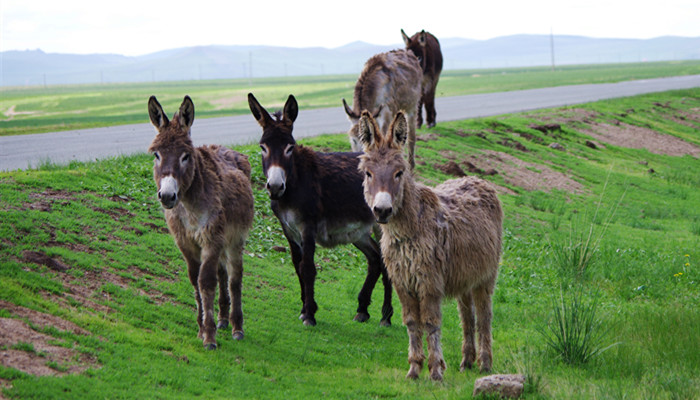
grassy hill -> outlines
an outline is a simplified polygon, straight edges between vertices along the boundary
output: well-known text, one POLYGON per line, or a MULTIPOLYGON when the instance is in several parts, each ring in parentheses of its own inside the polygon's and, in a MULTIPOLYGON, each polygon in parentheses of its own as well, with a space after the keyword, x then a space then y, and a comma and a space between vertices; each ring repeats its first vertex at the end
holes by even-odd
MULTIPOLYGON (((217 351, 205 351, 196 336, 195 305, 183 260, 167 232, 152 180, 151 157, 146 155, 0 174, 0 348, 2 396, 9 398, 280 398, 470 398, 477 371, 459 372, 461 337, 456 306, 452 299, 444 303, 443 348, 448 367, 443 384, 430 383, 425 370, 417 382, 405 381, 407 341, 396 296, 394 326, 379 327, 381 291, 375 291, 370 321, 362 325, 352 321, 366 266, 360 253, 350 246, 318 251, 318 327, 305 328, 297 318, 300 307, 298 285, 288 253, 273 247, 286 245, 265 193, 257 145, 236 148, 251 157, 257 214, 244 259, 243 305, 246 339, 235 343, 228 332, 219 333, 217 351)), ((505 209, 504 252, 494 299, 494 373, 525 373, 529 378, 525 398, 575 398, 694 399, 700 391, 700 273, 698 269, 700 242, 700 89, 655 94, 536 112, 439 124, 433 130, 420 130, 417 145, 417 175, 430 185, 463 173, 480 174, 497 186, 505 209), (598 349, 607 349, 587 362, 568 362, 547 344, 545 332, 556 325, 555 310, 594 310, 591 328, 598 349)), ((316 150, 346 150, 350 147, 344 134, 302 140, 316 150)))

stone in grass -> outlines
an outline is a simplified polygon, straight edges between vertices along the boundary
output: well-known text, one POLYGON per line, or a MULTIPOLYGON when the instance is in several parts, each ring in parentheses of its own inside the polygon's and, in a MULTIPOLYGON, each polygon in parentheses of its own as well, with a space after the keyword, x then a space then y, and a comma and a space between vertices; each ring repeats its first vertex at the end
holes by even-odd
POLYGON ((511 374, 509 375, 492 375, 480 378, 475 381, 473 395, 475 397, 482 394, 490 394, 499 395, 505 398, 518 398, 522 395, 524 386, 525 376, 521 374, 511 374))

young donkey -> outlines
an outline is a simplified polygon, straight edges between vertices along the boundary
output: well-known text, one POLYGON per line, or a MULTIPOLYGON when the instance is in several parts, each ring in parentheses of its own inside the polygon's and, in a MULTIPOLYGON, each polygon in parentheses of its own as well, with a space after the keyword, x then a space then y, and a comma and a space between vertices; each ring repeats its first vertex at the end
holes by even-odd
POLYGON ((402 305, 404 323, 407 327, 409 339, 409 364, 408 378, 418 378, 424 359, 422 336, 426 333, 429 356, 428 365, 432 379, 440 381, 446 368, 440 344, 441 317, 441 303, 444 296, 457 297, 464 336, 462 350, 461 370, 471 367, 477 356, 474 341, 474 308, 479 339, 478 361, 482 371, 489 371, 492 365, 491 336, 492 305, 491 298, 496 281, 501 250, 502 210, 495 192, 488 183, 475 177, 449 180, 433 189, 416 183, 401 150, 408 133, 407 121, 402 112, 397 114, 388 132, 383 133, 371 115, 365 111, 361 117, 359 131, 365 154, 361 158, 359 168, 364 174, 364 195, 381 227, 381 249, 388 272, 402 305))
POLYGON ((224 330, 231 322, 233 339, 243 340, 243 317, 241 308, 242 250, 253 220, 253 197, 250 182, 250 165, 246 156, 229 149, 216 145, 194 147, 190 137, 191 128, 194 118, 194 105, 189 96, 185 96, 178 113, 169 121, 158 101, 153 95, 148 102, 149 117, 158 132, 148 150, 154 155, 154 178, 158 188, 158 197, 163 207, 168 227, 187 264, 189 278, 195 289, 195 296, 198 308, 199 337, 207 349, 216 349, 215 335, 217 327, 224 330), (219 321, 217 326, 214 321, 214 302, 218 276, 219 287, 219 321))
POLYGON ((361 111, 366 109, 374 113, 374 117, 379 119, 382 129, 386 130, 395 114, 401 110, 408 110, 406 115, 409 120, 408 149, 408 155, 411 168, 415 165, 414 157, 416 121, 416 115, 421 97, 421 84, 423 77, 419 60, 412 51, 402 50, 396 50, 375 55, 367 61, 354 89, 353 110, 349 107, 344 99, 342 99, 345 111, 352 124, 349 134, 352 150, 356 152, 362 152, 362 145, 358 138, 358 123, 361 111))
POLYGON ((363 286, 359 294, 356 321, 363 322, 369 319, 368 308, 374 286, 381 274, 384 288, 381 325, 389 326, 393 310, 391 303, 391 284, 382 261, 379 246, 371 235, 374 225, 374 218, 362 195, 362 177, 357 169, 359 153, 318 153, 296 143, 292 135, 293 125, 298 113, 298 106, 294 96, 290 95, 281 113, 277 112, 272 118, 251 93, 248 97, 251 112, 263 129, 260 141, 263 169, 273 212, 279 220, 290 248, 292 260, 300 283, 302 306, 300 318, 307 325, 316 325, 315 314, 318 308, 314 298, 314 283, 316 275, 314 256, 316 242, 325 247, 332 247, 340 244, 351 243, 364 254, 368 262, 368 272, 363 286))

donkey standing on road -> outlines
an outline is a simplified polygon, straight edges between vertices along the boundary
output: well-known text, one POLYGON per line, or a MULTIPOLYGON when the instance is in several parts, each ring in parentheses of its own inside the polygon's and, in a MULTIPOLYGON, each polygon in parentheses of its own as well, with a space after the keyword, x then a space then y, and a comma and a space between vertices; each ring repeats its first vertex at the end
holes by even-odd
POLYGON ((300 318, 307 325, 316 325, 315 313, 318 307, 314 297, 314 285, 316 274, 314 258, 316 242, 325 247, 331 247, 341 244, 351 243, 364 254, 368 262, 367 276, 358 297, 356 321, 365 322, 370 318, 368 310, 373 289, 381 274, 384 288, 381 325, 389 327, 393 309, 391 303, 391 285, 382 260, 378 243, 371 236, 375 224, 373 214, 365 202, 362 192, 362 177, 357 168, 360 153, 318 153, 297 143, 292 135, 293 124, 298 114, 298 106, 294 96, 290 95, 282 112, 274 113, 274 119, 259 103, 252 93, 248 95, 250 110, 264 131, 260 140, 263 169, 273 212, 279 220, 290 248, 292 261, 300 283, 302 306, 300 318))
POLYGON ((178 113, 169 121, 155 96, 151 96, 148 103, 149 117, 158 132, 148 150, 154 155, 154 178, 158 188, 158 198, 161 202, 169 229, 187 264, 189 279, 194 287, 197 306, 198 338, 203 339, 204 348, 213 349, 217 347, 215 337, 217 328, 224 329, 231 323, 233 339, 240 340, 244 338, 241 304, 241 287, 243 270, 242 255, 244 245, 253 221, 253 197, 250 181, 251 168, 246 156, 232 150, 216 145, 194 147, 190 138, 194 115, 194 105, 189 96, 185 96, 178 113), (219 287, 219 306, 218 327, 214 320, 214 302, 218 277, 219 287))
POLYGON ((446 367, 440 343, 442 315, 441 302, 445 296, 457 297, 463 332, 461 369, 470 368, 477 357, 474 341, 474 310, 479 338, 478 361, 483 372, 492 368, 491 334, 492 304, 491 298, 496 281, 501 250, 502 210, 495 191, 488 183, 476 177, 449 180, 432 189, 415 182, 412 172, 402 153, 402 148, 408 134, 408 122, 402 113, 397 114, 388 131, 383 134, 375 120, 365 110, 360 121, 359 133, 365 153, 361 158, 359 168, 364 174, 364 195, 382 229, 380 244, 386 267, 402 305, 402 316, 408 332, 409 340, 408 360, 411 365, 406 378, 417 379, 424 362, 423 333, 427 333, 428 365, 432 380, 441 380, 446 367))
POLYGON ((443 59, 439 42, 436 37, 424 30, 415 34, 409 38, 402 29, 401 32, 407 50, 411 50, 419 59, 423 73, 422 86, 422 94, 417 107, 416 123, 419 129, 422 125, 423 121, 422 114, 423 105, 425 105, 427 125, 428 128, 433 128, 436 124, 435 95, 436 89, 443 64, 443 59))
POLYGON ((406 115, 409 120, 408 147, 408 157, 411 168, 415 167, 414 154, 416 135, 416 112, 421 96, 422 71, 419 60, 411 51, 403 50, 396 50, 375 55, 367 61, 354 89, 353 108, 349 107, 344 98, 342 100, 345 111, 352 124, 349 134, 352 150, 356 152, 362 152, 362 145, 358 138, 358 123, 362 110, 369 110, 380 122, 382 129, 387 129, 394 115, 401 110, 405 111, 406 115))

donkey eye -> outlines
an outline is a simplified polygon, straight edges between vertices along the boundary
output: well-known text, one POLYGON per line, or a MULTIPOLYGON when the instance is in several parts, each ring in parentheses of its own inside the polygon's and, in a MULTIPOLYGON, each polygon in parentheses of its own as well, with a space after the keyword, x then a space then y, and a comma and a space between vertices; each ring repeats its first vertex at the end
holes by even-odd
POLYGON ((160 156, 158 152, 155 152, 153 153, 156 160, 160 160, 160 156))
POLYGON ((365 173, 367 178, 370 179, 372 178, 372 173, 370 171, 366 171, 365 173))
POLYGON ((291 156, 291 155, 293 151, 295 146, 292 144, 288 144, 285 149, 284 155, 287 157, 291 156))
POLYGON ((403 171, 397 171, 395 175, 395 179, 397 179, 397 180, 401 178, 403 174, 403 171))
POLYGON ((266 145, 260 145, 261 153, 263 157, 266 157, 268 153, 268 149, 266 145))
POLYGON ((184 153, 181 158, 181 163, 187 162, 190 158, 190 154, 188 153, 184 153))

